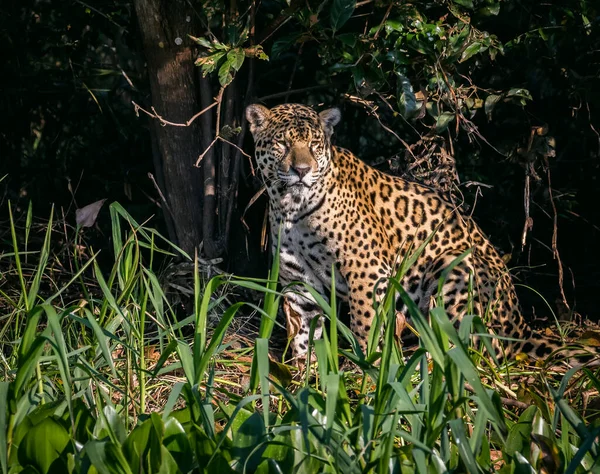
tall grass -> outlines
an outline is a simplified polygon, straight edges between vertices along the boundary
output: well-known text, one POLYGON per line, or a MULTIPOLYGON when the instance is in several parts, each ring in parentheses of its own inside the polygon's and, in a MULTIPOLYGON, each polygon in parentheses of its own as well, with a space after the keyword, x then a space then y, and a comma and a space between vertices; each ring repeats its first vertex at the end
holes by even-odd
MULTIPOLYGON (((502 372, 479 367, 480 356, 470 347, 472 333, 486 332, 479 316, 466 316, 456 329, 441 306, 423 316, 398 283, 402 273, 392 280, 383 302, 378 306, 376 327, 383 327, 382 351, 377 350, 379 331, 372 338, 369 353, 363 355, 348 328, 338 318, 334 281, 329 299, 311 290, 329 322, 321 340, 313 341, 316 363, 292 382, 290 368, 272 358, 269 343, 282 297, 277 287, 278 262, 275 258, 268 280, 251 280, 221 275, 206 281, 200 277, 199 260, 186 255, 152 229, 135 221, 120 205, 111 204, 113 268, 101 268, 93 251, 88 259, 73 250, 74 271, 67 282, 50 293, 41 289, 49 278, 48 265, 52 260, 52 215, 39 253, 32 254, 28 229, 20 237, 11 216, 12 251, 1 255, 18 283, 18 292, 1 288, 2 307, 10 309, 1 316, 0 343, 4 378, 0 385, 0 468, 1 472, 78 473, 241 472, 276 473, 299 472, 387 473, 414 472, 600 472, 599 423, 587 420, 569 404, 567 396, 600 388, 598 375, 586 369, 569 371, 556 381, 539 370, 528 375, 542 381, 526 402, 509 404, 510 381, 502 378, 502 372), (160 282, 156 262, 170 256, 194 261, 193 313, 178 317, 160 282), (262 320, 248 362, 236 361, 238 354, 230 350, 225 338, 239 312, 256 312, 262 320), (402 297, 420 337, 420 346, 406 361, 394 337, 396 293, 402 297), (262 303, 242 301, 224 305, 227 290, 242 287, 262 295, 262 303), (233 376, 226 377, 220 368, 226 359, 233 376), (25 257, 38 263, 33 270, 22 262, 25 257), (212 314, 219 315, 216 327, 209 326, 212 314), (341 370, 351 362, 357 369, 341 370), (350 362, 340 366, 340 356, 350 362)), ((82 247, 77 233, 73 240, 73 249, 82 247)))

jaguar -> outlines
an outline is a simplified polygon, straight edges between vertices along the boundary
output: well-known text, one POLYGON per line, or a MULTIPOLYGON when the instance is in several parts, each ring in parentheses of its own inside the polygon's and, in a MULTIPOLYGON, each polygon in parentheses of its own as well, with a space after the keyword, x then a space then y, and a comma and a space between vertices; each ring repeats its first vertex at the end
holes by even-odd
MULTIPOLYGON (((331 108, 318 113, 311 107, 298 104, 282 104, 270 109, 260 104, 247 106, 246 115, 255 144, 255 156, 268 193, 270 228, 273 251, 279 248, 281 283, 286 287, 284 307, 293 354, 300 357, 307 353, 311 321, 323 313, 305 285, 288 286, 295 282, 305 283, 325 297, 329 294, 333 277, 337 296, 350 305, 350 326, 362 349, 366 350, 369 332, 375 315, 374 303, 385 293, 387 280, 396 273, 399 263, 410 255, 418 256, 402 277, 400 284, 424 314, 442 298, 447 313, 456 322, 469 311, 488 317, 488 325, 499 337, 512 339, 502 354, 507 358, 523 352, 534 359, 543 359, 559 348, 561 343, 532 330, 523 317, 510 273, 500 255, 472 218, 466 215, 444 194, 430 187, 386 174, 364 163, 348 150, 332 145, 333 130, 342 117, 338 108, 331 108), (440 278, 447 268, 445 283, 439 289, 440 278)), ((322 324, 320 318, 314 328, 314 338, 321 338, 322 324)), ((399 306, 398 317, 408 317, 406 307, 399 306)))

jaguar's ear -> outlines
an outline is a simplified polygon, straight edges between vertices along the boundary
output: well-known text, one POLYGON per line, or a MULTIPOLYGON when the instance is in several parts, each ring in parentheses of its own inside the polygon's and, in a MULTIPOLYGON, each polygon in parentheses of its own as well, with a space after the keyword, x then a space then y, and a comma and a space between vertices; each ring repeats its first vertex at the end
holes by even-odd
POLYGON ((250 130, 253 135, 257 132, 261 130, 269 116, 270 112, 268 108, 259 104, 251 104, 246 109, 246 118, 250 125, 250 130))
POLYGON ((341 111, 337 108, 332 108, 323 111, 319 113, 319 116, 323 125, 327 138, 330 138, 333 133, 333 128, 340 122, 341 118, 341 111))

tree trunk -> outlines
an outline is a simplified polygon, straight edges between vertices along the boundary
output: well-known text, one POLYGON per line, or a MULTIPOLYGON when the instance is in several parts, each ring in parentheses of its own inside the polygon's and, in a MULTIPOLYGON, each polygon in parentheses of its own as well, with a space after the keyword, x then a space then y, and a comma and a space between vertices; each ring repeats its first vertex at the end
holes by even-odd
MULTIPOLYGON (((157 114, 171 122, 184 123, 200 110, 195 79, 195 71, 192 42, 187 35, 194 34, 192 20, 196 14, 184 0, 134 0, 142 37, 150 82, 153 106, 157 114)), ((171 126, 162 126, 158 120, 153 120, 151 127, 156 139, 162 173, 161 185, 168 204, 164 212, 170 214, 175 232, 177 243, 192 256, 202 239, 202 173, 193 165, 201 152, 200 131, 196 122, 187 127, 171 126)), ((161 173, 158 166, 156 172, 161 173)))

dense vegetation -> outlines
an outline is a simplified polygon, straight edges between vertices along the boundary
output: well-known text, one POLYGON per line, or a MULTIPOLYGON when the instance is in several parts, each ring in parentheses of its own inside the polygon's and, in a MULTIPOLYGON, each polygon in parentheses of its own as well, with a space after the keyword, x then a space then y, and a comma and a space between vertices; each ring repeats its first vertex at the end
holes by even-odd
MULTIPOLYGON (((330 322, 325 339, 314 343, 315 370, 287 366, 277 318, 281 298, 277 258, 269 265, 263 237, 265 202, 250 157, 252 148, 243 117, 244 106, 257 100, 269 106, 288 101, 340 107, 344 116, 335 140, 379 168, 442 188, 474 215, 517 272, 526 312, 563 321, 554 331, 569 332, 564 321, 598 318, 597 299, 600 217, 595 191, 600 177, 600 45, 598 4, 584 0, 539 2, 531 0, 293 1, 74 0, 62 3, 36 0, 11 0, 0 5, 3 65, 0 112, 0 472, 498 472, 599 472, 598 369, 551 370, 551 363, 530 368, 525 359, 500 369, 471 344, 470 334, 485 331, 479 315, 468 316, 455 330, 442 307, 424 316, 411 306, 421 348, 405 355, 387 330, 383 353, 360 354, 334 299, 317 299, 330 322)), ((394 285, 378 314, 380 324, 393 327, 393 293, 403 291, 394 285)), ((589 344, 597 343, 597 334, 587 333, 589 344)))

